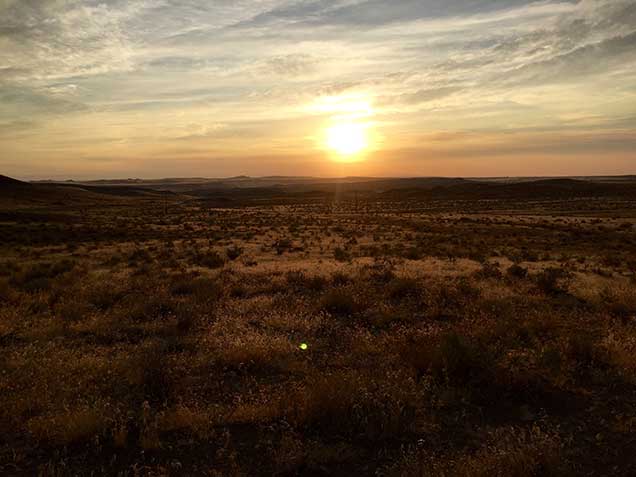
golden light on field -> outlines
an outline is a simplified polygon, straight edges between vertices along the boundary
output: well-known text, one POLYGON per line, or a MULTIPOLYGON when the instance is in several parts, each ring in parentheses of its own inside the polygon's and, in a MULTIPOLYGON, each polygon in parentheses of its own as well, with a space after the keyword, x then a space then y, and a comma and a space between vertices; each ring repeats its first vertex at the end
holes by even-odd
POLYGON ((339 123, 328 128, 326 132, 326 144, 329 149, 337 154, 339 159, 344 160, 351 160, 368 148, 369 142, 365 125, 358 123, 339 123))

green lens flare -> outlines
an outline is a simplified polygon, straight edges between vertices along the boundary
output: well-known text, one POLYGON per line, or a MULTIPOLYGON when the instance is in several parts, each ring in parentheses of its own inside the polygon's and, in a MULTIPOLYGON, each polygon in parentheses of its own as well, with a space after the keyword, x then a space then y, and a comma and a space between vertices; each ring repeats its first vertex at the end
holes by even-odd
POLYGON ((299 348, 302 350, 306 350, 308 349, 308 345, 305 343, 301 343, 303 344, 300 344, 299 348))

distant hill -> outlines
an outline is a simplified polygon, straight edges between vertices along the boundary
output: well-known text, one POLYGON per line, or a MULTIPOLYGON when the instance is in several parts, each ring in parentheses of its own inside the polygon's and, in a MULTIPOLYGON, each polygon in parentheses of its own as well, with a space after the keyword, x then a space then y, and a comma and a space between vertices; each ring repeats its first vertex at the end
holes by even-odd
POLYGON ((13 187, 17 186, 20 187, 20 186, 24 187, 29 186, 29 183, 17 180, 10 177, 4 175, 0 175, 0 188, 5 187, 13 187))
MULTIPOLYGON (((477 182, 473 181, 447 186, 440 186, 429 190, 417 189, 408 191, 411 197, 439 199, 460 199, 464 200, 477 199, 487 200, 518 199, 530 200, 535 199, 558 199, 606 197, 636 197, 636 182, 594 182, 590 180, 580 180, 559 178, 557 179, 545 179, 530 181, 508 182, 477 182)), ((387 194, 395 196, 404 196, 406 191, 394 189, 387 194)))
POLYGON ((129 200, 143 197, 152 198, 164 197, 166 193, 144 188, 125 186, 114 187, 108 186, 88 186, 71 182, 58 183, 42 182, 29 183, 17 180, 0 174, 0 206, 5 209, 16 207, 31 207, 43 205, 48 206, 80 206, 93 204, 108 203, 115 201, 129 200))
POLYGON ((255 178, 244 176, 220 179, 192 178, 172 178, 153 180, 133 179, 78 182, 71 181, 59 182, 43 181, 28 183, 0 175, 0 198, 18 203, 33 205, 40 203, 56 204, 79 203, 86 201, 100 202, 118 200, 156 199, 167 194, 180 196, 185 200, 198 198, 209 204, 230 205, 278 203, 292 203, 300 201, 324 201, 334 197, 338 199, 370 199, 381 198, 391 200, 497 200, 513 199, 522 200, 600 198, 612 197, 636 199, 636 176, 561 178, 490 178, 473 179, 437 177, 391 178, 351 177, 339 178, 290 177, 276 176, 255 178))

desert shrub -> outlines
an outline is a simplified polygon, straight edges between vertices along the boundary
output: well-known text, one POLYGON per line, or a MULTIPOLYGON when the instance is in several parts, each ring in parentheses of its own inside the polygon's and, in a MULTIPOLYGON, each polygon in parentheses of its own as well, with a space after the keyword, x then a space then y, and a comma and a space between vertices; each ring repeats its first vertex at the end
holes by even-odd
POLYGON ((606 351, 603 347, 599 346, 597 342, 589 335, 582 332, 576 332, 567 338, 565 349, 565 356, 574 364, 574 371, 580 375, 586 375, 593 368, 606 369, 609 361, 606 351))
POLYGON ((294 350, 288 340, 281 338, 273 338, 264 334, 250 330, 246 330, 239 335, 219 339, 218 344, 210 353, 211 360, 217 365, 226 370, 238 371, 246 373, 258 372, 263 373, 279 372, 289 360, 289 356, 294 350))
POLYGON ((198 438, 205 439, 209 438, 213 432, 213 425, 216 419, 213 413, 206 409, 179 404, 167 410, 162 412, 158 415, 157 424, 158 430, 165 433, 170 432, 185 432, 198 438))
POLYGON ((466 278, 462 278, 457 281, 442 285, 438 283, 429 292, 431 295, 430 299, 440 315, 451 315, 457 313, 468 304, 475 302, 479 297, 481 293, 480 289, 476 287, 472 281, 466 278))
POLYGON ((87 289, 87 301, 94 306, 97 310, 104 311, 111 309, 114 306, 125 296, 125 290, 120 286, 110 283, 100 282, 92 286, 87 289))
POLYGON ((228 259, 232 261, 238 259, 236 258, 240 257, 243 252, 243 249, 235 245, 234 246, 228 247, 226 250, 226 255, 228 259))
POLYGON ((9 281, 10 280, 2 278, 4 279, 0 279, 0 301, 5 303, 10 302, 12 298, 14 293, 10 285, 9 286, 9 281))
POLYGON ((526 278, 528 274, 528 270, 520 265, 515 263, 508 268, 506 272, 508 276, 513 278, 520 279, 526 278))
POLYGON ((168 374, 168 357, 171 347, 170 342, 165 340, 157 340, 147 344, 133 356, 129 365, 129 378, 133 388, 128 391, 136 400, 135 405, 138 406, 143 402, 147 402, 154 406, 163 405, 172 397, 172 384, 168 374))
POLYGON ((615 254, 609 254, 605 256, 601 259, 601 263, 605 266, 613 268, 619 268, 623 265, 624 261, 623 257, 619 255, 615 254))
POLYGON ((72 444, 89 442, 96 437, 106 433, 108 426, 108 422, 106 418, 99 410, 84 407, 69 409, 58 413, 34 417, 27 422, 27 428, 31 435, 37 440, 53 445, 64 446, 72 444))
POLYGON ((209 251, 199 252, 194 255, 194 263, 202 267, 213 269, 221 268, 225 265, 225 261, 221 255, 217 252, 213 250, 207 250, 209 251))
POLYGON ((334 250, 334 259, 340 262, 344 262, 348 261, 352 258, 351 257, 350 253, 343 249, 337 246, 334 250))
POLYGON ((35 292, 43 290, 47 290, 51 287, 53 279, 72 270, 76 265, 74 261, 65 259, 60 261, 51 263, 49 262, 43 262, 34 264, 30 267, 18 273, 14 274, 11 281, 13 285, 27 292, 35 292))
POLYGON ((521 257, 523 261, 530 262, 536 262, 540 259, 539 258, 538 254, 534 251, 523 248, 521 251, 521 257))
POLYGON ((565 292, 564 281, 569 278, 569 274, 564 269, 551 267, 539 273, 536 277, 537 286, 542 293, 549 295, 557 295, 565 292))
POLYGON ((140 322, 164 319, 174 314, 176 307, 176 301, 161 290, 156 289, 154 290, 148 290, 144 292, 138 292, 127 295, 121 303, 121 307, 118 311, 131 321, 136 322, 140 322))
POLYGON ((419 376, 430 375, 439 382, 448 382, 458 384, 465 384, 486 382, 491 375, 493 363, 492 357, 485 348, 454 332, 448 332, 436 338, 431 337, 414 343, 408 343, 401 353, 403 357, 416 371, 419 376))
POLYGON ((326 287, 328 282, 325 277, 318 275, 309 275, 301 271, 289 271, 285 276, 287 284, 291 287, 298 290, 307 290, 317 292, 324 290, 326 287))
MULTIPOLYGON (((197 303, 192 301, 185 301, 181 302, 177 302, 175 305, 173 314, 176 321, 175 330, 177 335, 183 335, 189 333, 194 330, 199 322, 202 315, 201 307, 199 307, 197 303)), ((209 311, 206 310, 208 315, 209 311)))
POLYGON ((20 265, 13 261, 8 261, 0 263, 0 276, 7 277, 20 272, 21 268, 20 265))
POLYGON ((420 290, 417 280, 410 278, 395 278, 386 286, 387 294, 391 299, 397 300, 416 296, 420 290))
POLYGON ((181 274, 172 277, 169 290, 172 295, 183 297, 191 297, 198 302, 209 302, 214 301, 219 298, 222 292, 222 288, 218 280, 208 277, 201 277, 188 274, 181 274))
POLYGON ((398 462, 386 467, 381 474, 390 477, 431 476, 492 477, 554 477, 572 474, 569 462, 563 458, 564 441, 557 434, 544 431, 535 426, 530 429, 508 428, 497 429, 488 436, 487 442, 475 451, 466 450, 462 455, 437 455, 421 448, 406 452, 398 462))
POLYGON ((415 414, 415 392, 412 383, 405 377, 372 377, 351 373, 336 374, 314 377, 302 387, 287 395, 281 402, 281 414, 295 427, 337 436, 362 437, 369 439, 384 439, 398 436, 402 437, 412 431, 413 421, 415 414))
POLYGON ((140 263, 147 263, 152 261, 152 257, 147 249, 141 248, 136 248, 129 256, 128 260, 130 266, 135 266, 140 263))
POLYGON ((90 316, 92 310, 88 303, 86 303, 80 300, 65 299, 56 305, 56 312, 57 316, 67 323, 80 321, 90 316))
POLYGON ((338 287, 345 286, 353 282, 352 277, 345 273, 341 272, 336 272, 331 275, 331 282, 334 287, 338 287))
POLYGON ((550 372, 555 373, 560 371, 562 365, 563 359, 562 355, 559 348, 553 344, 548 346, 544 347, 539 355, 539 363, 542 367, 547 368, 550 372))
POLYGON ((357 311, 358 307, 356 302, 349 290, 338 288, 328 291, 322 298, 320 304, 320 309, 336 316, 347 316, 352 315, 357 311))
POLYGON ((416 247, 408 247, 403 253, 403 257, 409 260, 419 260, 422 256, 423 255, 420 249, 416 247))
POLYGON ((482 264, 482 268, 475 273, 476 278, 493 279, 498 279, 502 278, 502 274, 497 264, 495 263, 486 262, 482 264))
POLYGON ((395 274, 393 270, 393 266, 389 263, 385 262, 377 262, 372 265, 368 266, 363 269, 363 274, 368 276, 371 281, 381 284, 385 284, 388 283, 395 278, 395 274))
POLYGON ((246 298, 249 294, 249 290, 245 284, 238 282, 240 283, 235 283, 230 286, 229 291, 229 296, 233 298, 246 298))
POLYGON ((608 309, 613 315, 624 319, 628 319, 636 316, 636 285, 619 285, 607 286, 602 289, 599 296, 600 301, 599 305, 604 308, 608 309))
POLYGON ((293 247, 293 242, 289 239, 278 239, 274 244, 274 248, 277 254, 281 255, 286 252, 291 250, 293 247))

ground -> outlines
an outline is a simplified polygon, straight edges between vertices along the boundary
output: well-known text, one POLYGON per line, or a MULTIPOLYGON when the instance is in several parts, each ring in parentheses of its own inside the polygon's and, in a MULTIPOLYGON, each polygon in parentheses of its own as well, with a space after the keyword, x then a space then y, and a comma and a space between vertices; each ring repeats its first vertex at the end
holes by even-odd
POLYGON ((0 214, 0 475, 274 475, 475 476, 636 475, 636 201, 607 198, 493 198, 488 200, 403 198, 268 202, 226 206, 192 198, 146 195, 92 199, 82 206, 71 196, 54 203, 21 204, 14 194, 0 214))

